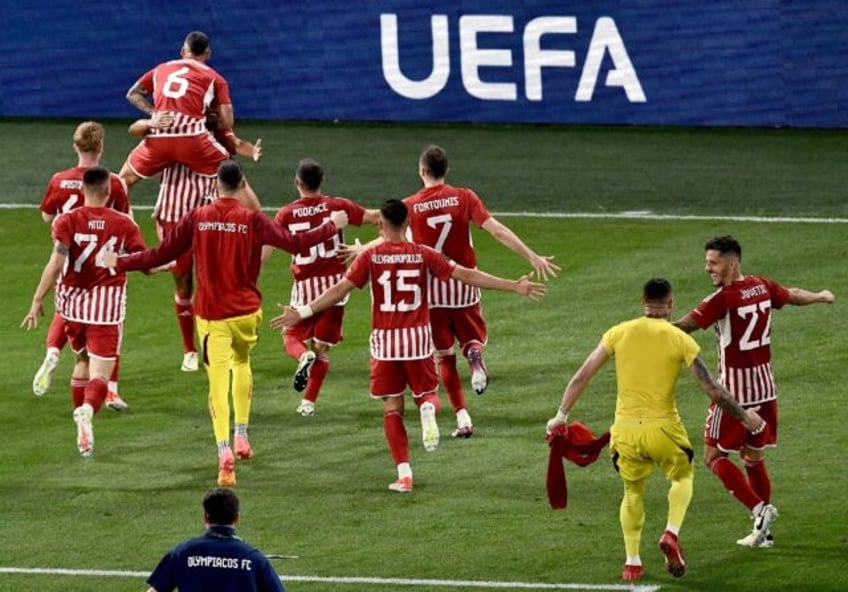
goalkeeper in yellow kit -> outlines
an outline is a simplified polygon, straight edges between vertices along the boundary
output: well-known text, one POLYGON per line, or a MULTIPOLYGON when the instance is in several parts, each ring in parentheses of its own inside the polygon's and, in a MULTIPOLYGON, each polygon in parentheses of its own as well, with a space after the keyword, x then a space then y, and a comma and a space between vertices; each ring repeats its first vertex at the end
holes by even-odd
POLYGON ((752 432, 764 429, 765 423, 754 410, 741 408, 735 398, 713 379, 699 356, 699 346, 692 338, 669 322, 673 304, 671 286, 668 280, 657 278, 648 281, 643 289, 644 316, 614 326, 604 333, 600 342, 568 384, 556 416, 547 422, 548 432, 567 422, 567 415, 595 374, 611 357, 615 358, 617 393, 615 420, 610 430, 611 436, 610 448, 614 463, 624 483, 624 495, 619 510, 627 557, 621 579, 627 581, 639 580, 644 574, 639 553, 644 515, 644 498, 646 482, 654 467, 659 466, 670 482, 667 525, 659 543, 668 570, 675 578, 684 575, 687 566, 677 538, 693 493, 692 446, 677 410, 675 387, 683 363, 688 367, 705 393, 719 406, 738 419, 752 432))

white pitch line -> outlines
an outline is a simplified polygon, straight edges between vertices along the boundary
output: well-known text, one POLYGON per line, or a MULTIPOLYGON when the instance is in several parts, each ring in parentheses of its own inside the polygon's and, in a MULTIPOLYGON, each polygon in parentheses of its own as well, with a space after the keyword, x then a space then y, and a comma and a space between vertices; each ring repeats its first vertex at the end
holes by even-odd
MULTIPOLYGON (((390 578, 355 577, 331 577, 284 575, 280 577, 283 582, 306 582, 359 585, 422 586, 466 588, 531 590, 617 591, 630 592, 657 592, 661 587, 654 585, 609 585, 566 583, 515 582, 493 581, 390 578)), ((150 572, 113 570, 85 569, 0 567, 0 574, 44 575, 123 578, 147 578, 150 572)))
POLYGON ((492 212, 492 215, 500 217, 560 218, 585 219, 621 219, 685 221, 724 221, 770 223, 800 223, 823 224, 848 224, 848 218, 783 217, 735 216, 701 215, 682 215, 658 214, 648 211, 629 211, 614 213, 547 212, 492 212))
MULTIPOLYGON (((615 213, 552 212, 493 212, 493 216, 500 217, 557 218, 566 219, 633 219, 679 221, 722 221, 768 223, 798 223, 821 224, 848 224, 848 218, 783 217, 738 216, 657 214, 649 211, 630 211, 615 213)), ((0 210, 35 209, 39 206, 32 204, 10 204, 0 203, 0 210)), ((152 211, 154 206, 146 205, 133 206, 133 210, 144 211, 152 211)), ((264 207, 262 211, 271 212, 276 212, 280 207, 264 207)))

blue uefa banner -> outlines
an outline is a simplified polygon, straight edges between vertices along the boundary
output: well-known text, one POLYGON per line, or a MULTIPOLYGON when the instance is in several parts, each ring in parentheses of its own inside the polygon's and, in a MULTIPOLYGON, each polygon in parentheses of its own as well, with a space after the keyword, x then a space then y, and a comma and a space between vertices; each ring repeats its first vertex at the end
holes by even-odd
POLYGON ((132 117, 136 114, 123 97, 136 78, 158 63, 177 57, 183 37, 194 28, 209 33, 214 51, 210 64, 229 80, 237 118, 316 120, 436 121, 845 127, 848 123, 848 5, 844 0, 650 1, 414 1, 206 2, 89 3, 37 0, 5 6, 0 44, 0 116, 132 117))

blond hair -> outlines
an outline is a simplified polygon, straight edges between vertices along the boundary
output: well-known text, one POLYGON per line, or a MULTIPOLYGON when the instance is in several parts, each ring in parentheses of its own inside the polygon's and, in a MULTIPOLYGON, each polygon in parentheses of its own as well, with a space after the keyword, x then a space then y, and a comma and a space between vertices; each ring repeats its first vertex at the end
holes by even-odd
POLYGON ((102 151, 105 131, 102 125, 93 121, 87 121, 80 124, 76 129, 73 136, 74 144, 80 152, 85 152, 96 153, 102 151))

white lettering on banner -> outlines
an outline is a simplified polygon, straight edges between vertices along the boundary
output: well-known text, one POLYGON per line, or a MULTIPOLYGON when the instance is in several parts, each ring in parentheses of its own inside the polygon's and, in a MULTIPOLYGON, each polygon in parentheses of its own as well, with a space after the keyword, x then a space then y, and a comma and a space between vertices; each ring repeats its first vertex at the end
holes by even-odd
POLYGON ((570 50, 542 50, 541 45, 541 39, 544 34, 556 33, 565 34, 575 34, 577 30, 577 19, 573 17, 539 17, 529 22, 524 31, 523 43, 525 56, 536 56, 534 60, 525 58, 525 87, 526 97, 532 101, 542 101, 542 70, 543 66, 575 67, 576 63, 575 52, 570 50))
POLYGON ((448 40, 448 21, 446 15, 432 15, 431 20, 432 41, 433 49, 433 68, 429 76, 423 80, 415 81, 408 78, 401 72, 399 62, 399 47, 397 29, 397 16, 393 14, 381 14, 381 37, 382 65, 384 77, 394 91, 404 97, 409 99, 420 100, 431 98, 440 92, 446 85, 450 70, 448 40))
POLYGON ((616 86, 623 88, 630 102, 646 102, 646 98, 623 42, 613 19, 608 17, 600 17, 596 23, 586 60, 584 65, 575 100, 583 102, 591 101, 605 52, 608 50, 615 68, 607 73, 605 85, 609 87, 616 86))
POLYGON ((463 84, 470 95, 483 100, 496 100, 515 101, 517 97, 516 85, 512 83, 487 83, 481 80, 479 74, 480 67, 504 66, 508 67, 512 66, 512 52, 508 49, 480 49, 477 45, 477 35, 482 32, 513 33, 513 20, 511 16, 489 15, 462 16, 459 20, 461 68, 463 84))
MULTIPOLYGON (((514 33, 514 18, 509 15, 464 15, 459 19, 460 67, 462 82, 469 95, 482 100, 517 101, 517 88, 514 82, 484 82, 480 76, 480 67, 513 67, 512 51, 508 49, 480 49, 476 42, 479 33, 514 33)), ((433 65, 430 75, 420 80, 412 80, 401 73, 397 18, 397 14, 380 14, 381 34, 382 67, 385 80, 393 91, 406 98, 420 100, 432 98, 445 89, 450 73, 450 61, 448 19, 447 15, 431 15, 431 26, 433 65)), ((609 17, 600 17, 596 21, 574 98, 575 102, 590 102, 597 87, 605 55, 609 54, 613 68, 607 72, 602 85, 622 88, 631 103, 647 102, 646 96, 614 20, 609 17)), ((540 16, 528 22, 523 32, 525 95, 529 101, 543 101, 542 69, 553 67, 573 68, 578 66, 575 51, 545 49, 541 48, 541 37, 550 34, 577 34, 577 18, 572 16, 540 16)))

